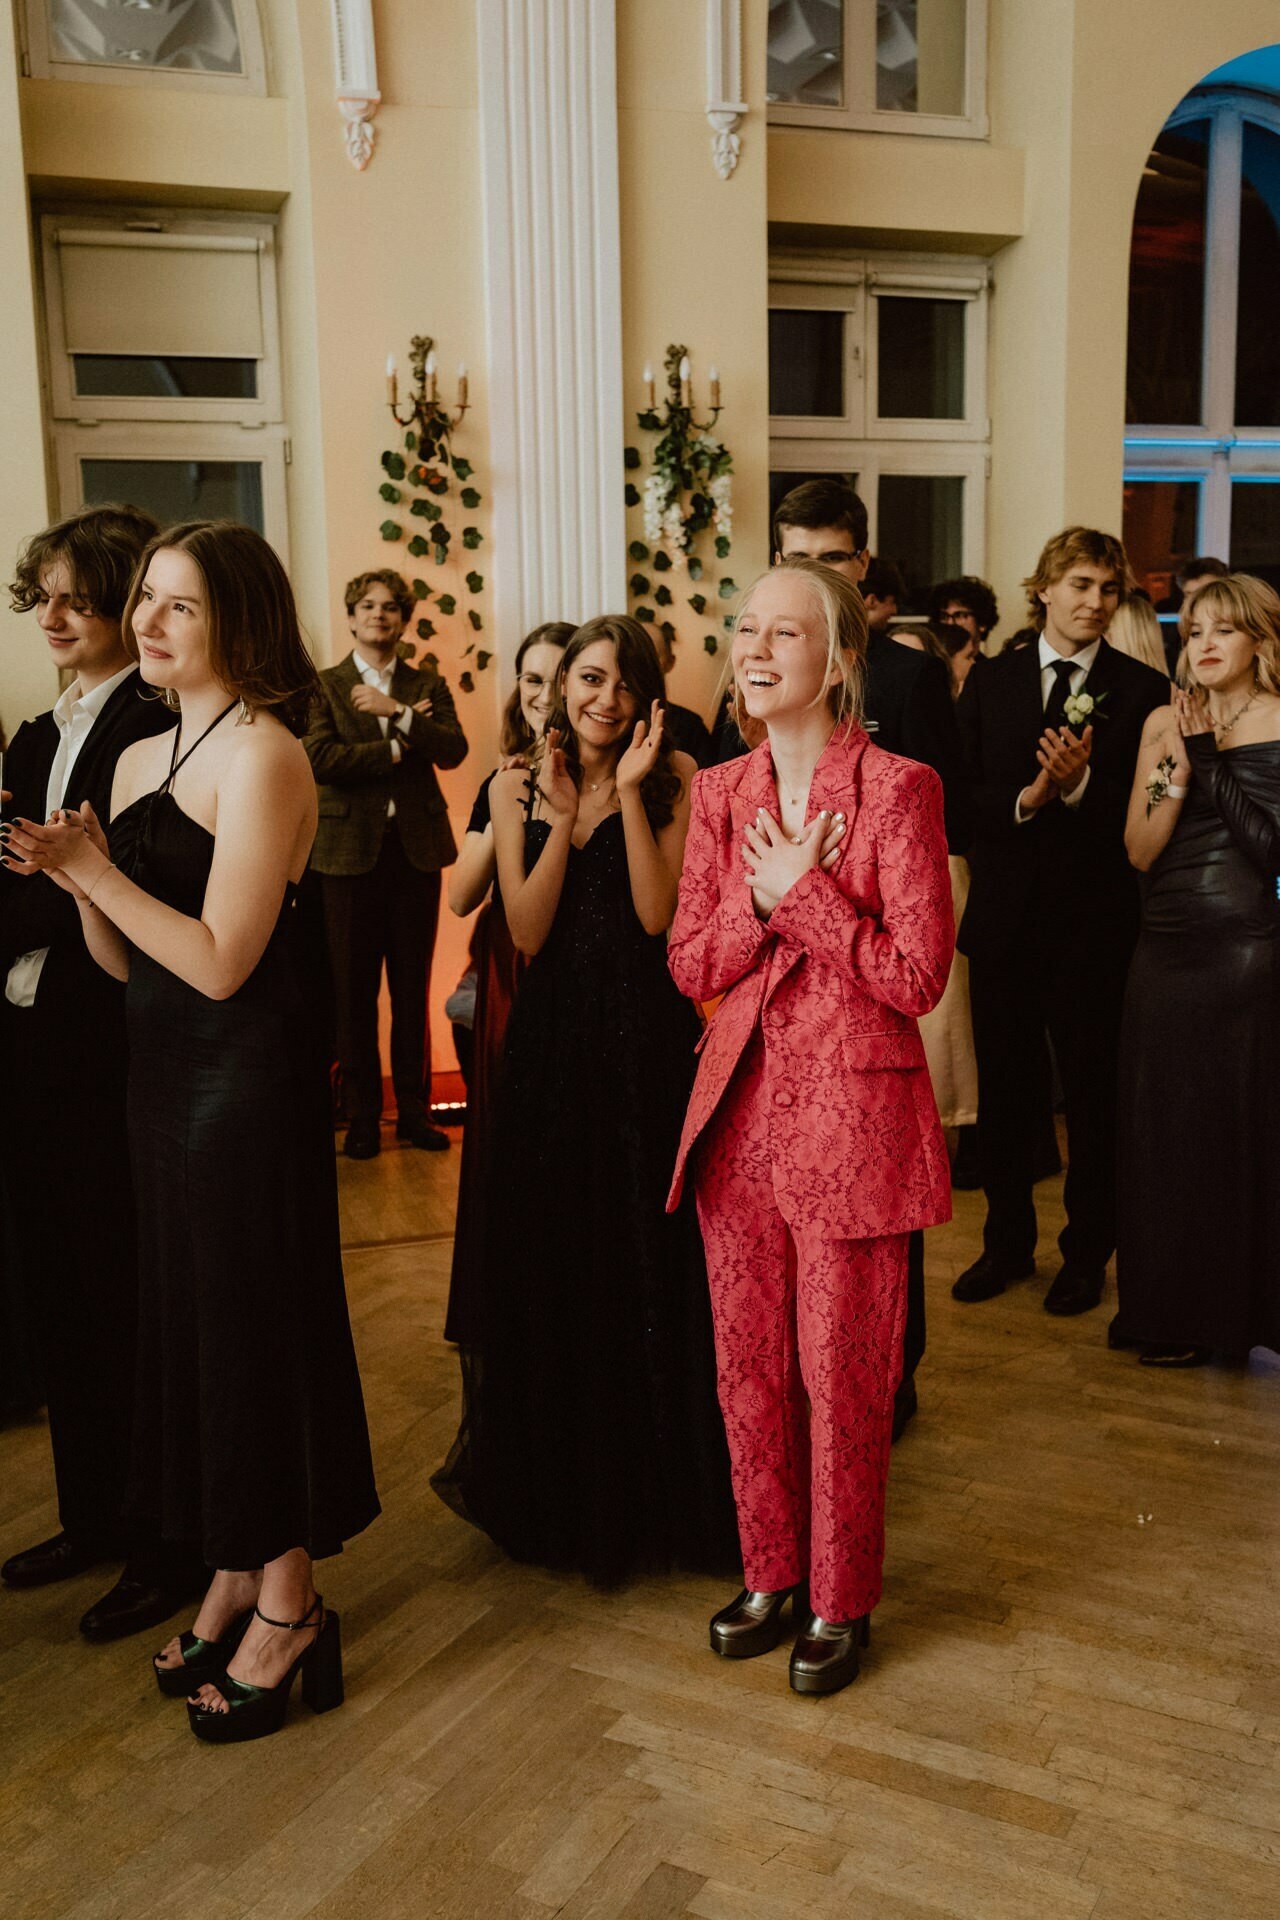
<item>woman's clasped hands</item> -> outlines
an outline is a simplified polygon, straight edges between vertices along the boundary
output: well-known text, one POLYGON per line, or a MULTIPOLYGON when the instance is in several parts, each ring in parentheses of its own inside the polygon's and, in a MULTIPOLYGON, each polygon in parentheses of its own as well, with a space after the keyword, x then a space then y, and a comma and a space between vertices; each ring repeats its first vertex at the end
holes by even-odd
POLYGON ((82 896, 111 862, 106 835, 92 806, 86 801, 80 810, 56 809, 43 827, 23 818, 4 824, 4 864, 12 871, 28 877, 43 871, 57 885, 76 896, 82 896))
POLYGON ((828 872, 835 864, 845 830, 844 813, 819 812, 800 835, 790 840, 768 810, 760 809, 754 823, 746 823, 743 848, 745 876, 758 914, 766 920, 792 885, 815 867, 828 872))

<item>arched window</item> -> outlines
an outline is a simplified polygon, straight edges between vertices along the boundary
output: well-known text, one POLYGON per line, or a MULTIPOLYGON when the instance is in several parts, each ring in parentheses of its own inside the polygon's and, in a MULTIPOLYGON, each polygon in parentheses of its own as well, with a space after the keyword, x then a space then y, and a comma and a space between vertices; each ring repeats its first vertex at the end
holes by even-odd
POLYGON ((1214 74, 1181 103, 1155 142, 1137 194, 1130 265, 1125 452, 1125 539, 1139 575, 1166 616, 1177 609, 1177 569, 1195 555, 1212 555, 1280 585, 1280 332, 1275 315, 1280 273, 1280 88, 1240 83, 1280 77, 1280 49, 1270 49, 1214 74))

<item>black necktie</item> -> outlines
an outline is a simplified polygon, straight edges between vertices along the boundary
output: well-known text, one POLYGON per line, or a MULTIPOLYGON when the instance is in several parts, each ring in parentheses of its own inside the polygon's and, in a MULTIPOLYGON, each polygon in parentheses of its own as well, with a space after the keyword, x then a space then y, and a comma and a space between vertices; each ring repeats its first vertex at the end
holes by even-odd
POLYGON ((1065 710, 1067 701, 1071 694, 1071 678, 1076 669, 1074 662, 1062 659, 1053 662, 1052 670, 1055 677, 1044 712, 1044 721, 1046 728, 1061 729, 1067 724, 1065 710))

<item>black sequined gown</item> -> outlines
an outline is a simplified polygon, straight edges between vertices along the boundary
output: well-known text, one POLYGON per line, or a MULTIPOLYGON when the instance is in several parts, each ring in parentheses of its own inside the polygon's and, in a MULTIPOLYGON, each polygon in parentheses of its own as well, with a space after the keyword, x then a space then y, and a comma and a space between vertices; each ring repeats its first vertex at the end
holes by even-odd
POLYGON ((1208 734, 1187 741, 1194 777, 1172 837, 1145 880, 1142 931, 1128 980, 1121 1042, 1117 1332, 1140 1343, 1203 1348, 1240 1358, 1257 1344, 1280 1349, 1280 1184, 1275 1171, 1280 1114, 1280 743, 1258 743, 1217 751, 1208 734))
MULTIPOLYGON (((138 1213, 140 1268, 137 1389, 130 1505, 169 1538, 194 1543, 211 1567, 252 1570, 296 1546, 318 1557, 336 1552, 379 1513, 343 1278, 327 1076, 317 1021, 303 986, 291 887, 263 957, 245 983, 225 1001, 211 1000, 134 947, 126 997, 129 1048, 128 1123, 138 1213)), ((214 838, 163 789, 121 812, 110 827, 113 858, 145 890, 183 914, 200 915, 213 856, 214 838)))
MULTIPOLYGON (((572 849, 552 934, 525 971, 508 1027, 504 1064, 494 1099, 485 1185, 488 1215, 476 1340, 463 1348, 464 1419, 450 1459, 432 1481, 439 1495, 517 1559, 580 1572, 601 1586, 672 1567, 728 1572, 740 1564, 723 1426, 716 1399, 712 1330, 700 1239, 691 1209, 667 1216, 664 1202, 694 1071, 698 1022, 667 973, 664 938, 646 935, 632 907, 621 814, 608 814, 581 849, 572 849)), ((526 826, 526 863, 531 868, 546 841, 548 825, 534 820, 526 826)))

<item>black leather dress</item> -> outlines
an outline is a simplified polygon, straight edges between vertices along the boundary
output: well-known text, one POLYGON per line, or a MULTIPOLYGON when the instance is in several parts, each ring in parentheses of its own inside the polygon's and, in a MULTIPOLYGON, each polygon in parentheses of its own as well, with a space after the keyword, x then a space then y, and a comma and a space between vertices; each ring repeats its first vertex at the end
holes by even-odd
POLYGON ((1137 1342, 1208 1349, 1237 1359, 1257 1345, 1280 1348, 1280 1182, 1274 1173, 1280 1098, 1280 741, 1217 750, 1211 734, 1186 741, 1195 777, 1171 839, 1145 879, 1142 931, 1127 985, 1121 1055, 1117 1333, 1137 1342))

